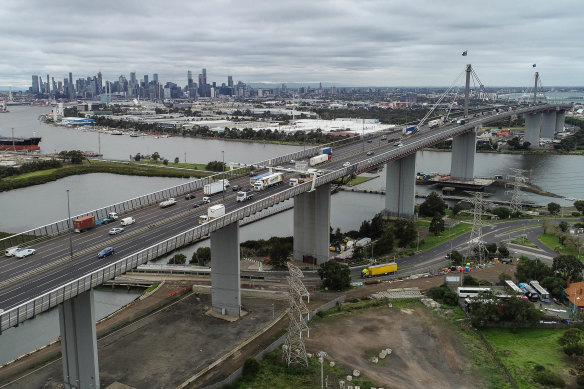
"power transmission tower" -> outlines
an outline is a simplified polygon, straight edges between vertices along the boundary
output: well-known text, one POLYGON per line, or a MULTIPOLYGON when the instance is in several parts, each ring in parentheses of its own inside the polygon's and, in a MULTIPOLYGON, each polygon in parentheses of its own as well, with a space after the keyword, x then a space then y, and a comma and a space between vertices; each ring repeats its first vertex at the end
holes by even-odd
POLYGON ((468 243, 468 249, 467 256, 471 255, 471 250, 476 247, 478 251, 478 260, 479 264, 483 264, 485 261, 485 242, 483 241, 482 232, 483 223, 482 216, 489 214, 484 212, 483 193, 481 192, 472 192, 473 197, 472 201, 473 207, 473 211, 465 211, 473 215, 473 225, 468 243))
POLYGON ((308 366, 306 350, 302 336, 303 332, 309 330, 307 324, 309 311, 303 299, 306 296, 309 303, 309 293, 302 281, 303 275, 302 271, 296 266, 290 263, 287 263, 290 275, 287 277, 289 288, 289 311, 288 309, 289 323, 288 332, 283 346, 284 358, 289 366, 292 364, 301 364, 306 367, 308 366), (303 316, 306 315, 306 320, 303 316))
POLYGON ((512 195, 510 204, 511 212, 514 213, 521 212, 521 203, 522 205, 521 197, 522 193, 521 189, 525 184, 527 180, 523 175, 527 170, 512 168, 510 169, 516 174, 512 177, 514 178, 514 182, 508 185, 513 185, 513 189, 510 194, 512 195))

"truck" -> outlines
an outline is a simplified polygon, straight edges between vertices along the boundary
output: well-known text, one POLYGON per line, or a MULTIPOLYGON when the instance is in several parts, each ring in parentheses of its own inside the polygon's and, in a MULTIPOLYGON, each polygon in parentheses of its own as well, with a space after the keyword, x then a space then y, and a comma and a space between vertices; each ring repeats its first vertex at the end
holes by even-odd
POLYGON ((404 128, 403 133, 404 137, 405 136, 412 134, 418 130, 418 127, 416 126, 412 126, 404 128))
POLYGON ((238 193, 237 191, 237 196, 236 198, 237 202, 242 202, 250 199, 253 198, 253 192, 249 191, 239 191, 238 193))
POLYGON ((74 233, 75 232, 82 232, 91 228, 95 226, 96 225, 96 221, 95 216, 91 215, 81 217, 73 220, 74 233))
POLYGON ((321 154, 333 155, 332 154, 332 148, 330 147, 326 147, 321 149, 321 154))
POLYGON ((321 163, 328 161, 331 159, 331 155, 329 154, 320 154, 320 155, 310 158, 309 162, 310 166, 314 166, 321 163))
POLYGON ((267 172, 256 176, 254 176, 250 178, 250 185, 252 186, 258 181, 265 177, 266 177, 272 173, 269 172, 267 172))
POLYGON ((225 214, 225 208, 224 204, 218 204, 208 208, 207 213, 207 215, 201 215, 199 218, 199 224, 202 224, 212 220, 218 217, 224 216, 225 214))
POLYGON ((283 182, 284 178, 284 174, 282 173, 274 173, 269 175, 262 178, 254 183, 253 187, 255 191, 258 191, 266 189, 275 185, 281 184, 283 182))
POLYGON ((121 225, 124 226, 126 226, 135 223, 135 219, 132 217, 128 217, 121 219, 121 225))
POLYGON ((115 212, 112 212, 108 213, 108 218, 112 220, 117 220, 119 217, 117 213, 115 212))
POLYGON ((220 180, 204 185, 203 190, 204 195, 211 196, 211 195, 223 192, 224 188, 228 188, 229 184, 228 180, 224 180, 225 182, 224 184, 223 180, 220 180))
POLYGON ((435 119, 428 122, 428 124, 429 128, 434 128, 438 127, 443 124, 443 120, 441 119, 435 119))
POLYGON ((394 262, 390 263, 382 264, 378 265, 370 266, 362 270, 361 277, 365 278, 393 273, 397 272, 397 263, 394 262))
POLYGON ((460 119, 455 122, 460 125, 463 125, 470 122, 466 119, 460 119))
POLYGON ((176 204, 176 199, 174 198, 170 198, 167 200, 163 201, 159 204, 160 208, 164 208, 169 207, 176 204))

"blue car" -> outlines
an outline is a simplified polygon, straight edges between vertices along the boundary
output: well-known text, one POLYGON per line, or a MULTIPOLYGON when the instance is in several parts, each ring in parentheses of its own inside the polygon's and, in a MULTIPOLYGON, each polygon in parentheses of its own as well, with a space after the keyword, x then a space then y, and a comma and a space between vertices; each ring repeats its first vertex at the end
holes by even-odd
POLYGON ((112 247, 107 247, 98 253, 98 258, 104 258, 110 255, 113 255, 114 253, 114 248, 112 247))

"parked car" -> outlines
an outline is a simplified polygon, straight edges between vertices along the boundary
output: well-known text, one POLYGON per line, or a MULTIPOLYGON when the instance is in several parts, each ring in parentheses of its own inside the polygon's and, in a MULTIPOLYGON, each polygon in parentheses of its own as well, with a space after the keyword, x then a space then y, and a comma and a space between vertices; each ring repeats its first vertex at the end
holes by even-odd
POLYGON ((24 248, 22 249, 17 251, 14 255, 15 257, 20 258, 24 258, 30 255, 34 255, 36 251, 35 249, 29 248, 24 248))
POLYGON ((110 229, 109 232, 110 235, 116 235, 124 231, 124 228, 120 227, 117 227, 110 229))
POLYGON ((104 258, 110 255, 113 255, 115 251, 113 247, 107 247, 98 253, 98 258, 104 258))
POLYGON ((185 200, 188 200, 196 198, 196 196, 194 194, 190 193, 185 196, 185 200))

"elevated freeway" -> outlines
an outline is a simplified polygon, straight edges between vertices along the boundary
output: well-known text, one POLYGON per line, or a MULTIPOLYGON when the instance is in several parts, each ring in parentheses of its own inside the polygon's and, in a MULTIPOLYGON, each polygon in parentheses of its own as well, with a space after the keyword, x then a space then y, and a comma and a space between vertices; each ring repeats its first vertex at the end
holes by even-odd
MULTIPOLYGON (((4 258, 0 259, 0 288, 1 330, 5 330, 84 291, 139 265, 257 212, 332 182, 342 177, 402 158, 432 145, 468 132, 476 131, 480 126, 506 119, 513 115, 531 114, 535 112, 569 108, 556 105, 537 105, 499 112, 476 113, 463 125, 452 123, 433 130, 423 125, 415 135, 400 138, 402 146, 396 146, 394 141, 401 133, 378 134, 364 139, 348 139, 323 146, 333 146, 332 161, 317 166, 326 173, 315 179, 314 183, 306 183, 291 188, 287 186, 288 179, 298 174, 291 169, 290 160, 304 160, 320 152, 320 146, 255 164, 256 173, 276 167, 285 174, 285 184, 256 193, 252 203, 236 203, 234 193, 228 189, 224 194, 215 195, 211 204, 224 203, 227 215, 198 226, 198 216, 205 213, 208 206, 193 209, 193 204, 202 198, 202 187, 209 179, 199 180, 89 213, 101 217, 113 210, 135 218, 138 222, 126 227, 125 233, 112 237, 106 233, 111 225, 101 226, 73 236, 74 256, 69 255, 69 238, 66 220, 5 239, 5 245, 14 245, 25 236, 35 236, 34 240, 27 245, 36 249, 36 255, 24 259, 4 258), (162 209, 157 206, 160 200, 173 196, 179 201, 176 206, 162 209), (115 255, 97 260, 97 252, 108 246, 115 246, 115 255), (193 200, 183 200, 185 193, 192 193, 197 197, 193 200), (383 134, 391 141, 381 140, 383 134), (348 161, 351 166, 343 166, 348 161)), ((249 188, 249 176, 244 168, 227 173, 232 185, 249 188)))

